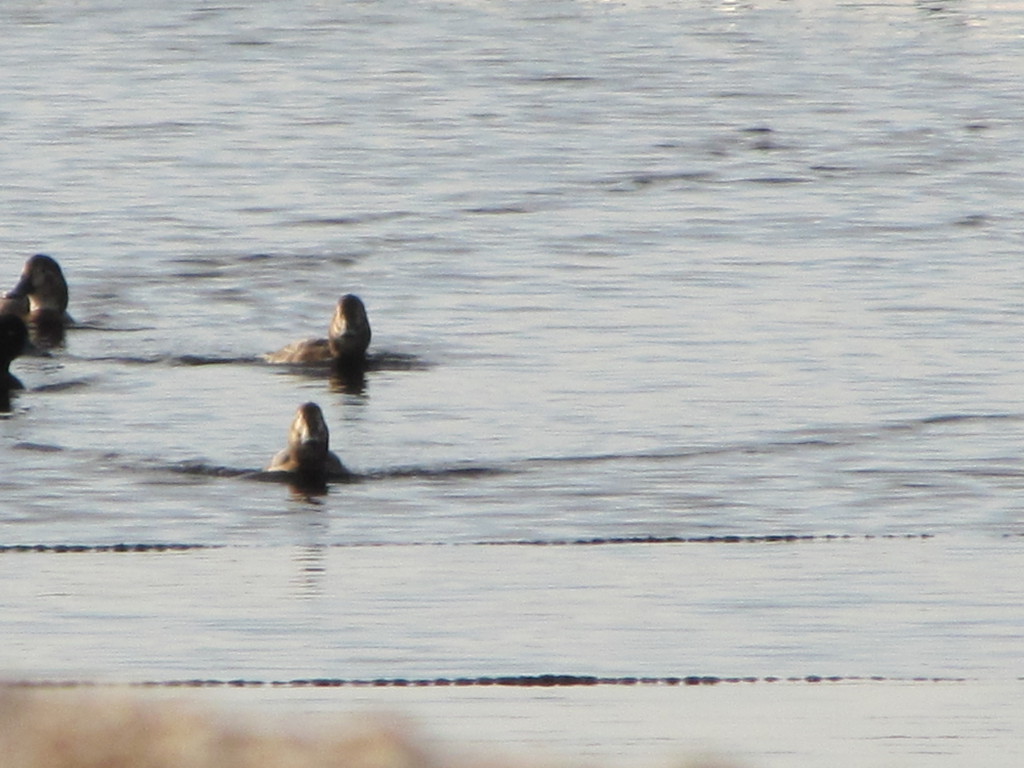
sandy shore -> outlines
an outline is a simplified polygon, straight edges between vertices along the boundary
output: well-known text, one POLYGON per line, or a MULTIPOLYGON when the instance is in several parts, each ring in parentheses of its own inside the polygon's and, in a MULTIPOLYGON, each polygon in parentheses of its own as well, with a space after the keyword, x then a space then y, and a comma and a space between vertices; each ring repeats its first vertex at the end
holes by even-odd
MULTIPOLYGON (((0 686, 0 750, 5 768, 442 768, 515 768, 526 765, 562 768, 566 762, 516 758, 513 745, 502 745, 498 754, 470 753, 435 743, 400 718, 321 717, 299 723, 279 715, 215 711, 186 700, 152 693, 114 689, 39 689, 0 686)), ((691 768, 726 768, 722 763, 704 760, 684 763, 691 768)))

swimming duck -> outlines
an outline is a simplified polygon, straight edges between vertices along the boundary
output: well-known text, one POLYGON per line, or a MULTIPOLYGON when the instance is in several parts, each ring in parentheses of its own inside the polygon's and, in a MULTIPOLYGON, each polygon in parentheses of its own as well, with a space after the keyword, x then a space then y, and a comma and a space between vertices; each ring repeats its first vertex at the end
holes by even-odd
POLYGON ((294 474, 298 479, 309 482, 323 482, 329 479, 348 476, 348 472, 337 455, 329 450, 329 431, 320 408, 316 403, 308 402, 299 407, 290 428, 288 446, 276 454, 267 468, 266 472, 281 472, 294 474))
POLYGON ((6 295, 8 299, 12 298, 27 297, 30 304, 30 317, 43 313, 52 313, 60 317, 65 322, 71 321, 66 312, 69 301, 68 287, 61 268, 55 259, 43 254, 37 254, 28 259, 24 265, 18 284, 6 295))
POLYGON ((357 295, 348 294, 341 297, 336 306, 329 328, 327 339, 310 339, 293 343, 276 352, 265 355, 266 359, 272 363, 306 363, 331 361, 343 366, 360 366, 365 360, 365 354, 371 339, 371 330, 364 304, 357 295))
POLYGON ((22 389, 23 385, 9 370, 10 363, 16 358, 22 354, 28 341, 28 330, 22 319, 15 315, 9 314, 0 314, 0 390, 6 392, 12 389, 22 389))
POLYGON ((26 260, 18 284, 6 294, 4 302, 20 302, 22 308, 26 299, 29 305, 27 320, 33 331, 33 338, 46 346, 58 344, 62 341, 64 328, 73 322, 67 312, 69 297, 67 284, 62 271, 56 260, 44 254, 37 254, 26 260))

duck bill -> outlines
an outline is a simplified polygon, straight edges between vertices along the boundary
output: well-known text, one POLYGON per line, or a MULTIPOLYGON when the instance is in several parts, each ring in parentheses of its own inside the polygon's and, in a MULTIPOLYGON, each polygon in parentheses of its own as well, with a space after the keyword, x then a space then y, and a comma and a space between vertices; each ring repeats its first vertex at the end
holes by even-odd
POLYGON ((302 419, 300 424, 297 425, 297 433, 298 441, 304 448, 311 448, 319 445, 323 445, 326 441, 322 425, 311 425, 308 420, 302 419))

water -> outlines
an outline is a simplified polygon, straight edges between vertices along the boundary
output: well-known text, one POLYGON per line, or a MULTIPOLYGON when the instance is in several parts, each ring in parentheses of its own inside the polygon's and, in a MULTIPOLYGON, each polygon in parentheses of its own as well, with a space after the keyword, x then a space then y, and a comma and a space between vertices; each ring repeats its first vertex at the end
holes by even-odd
POLYGON ((216 693, 232 701, 310 711, 380 706, 413 713, 441 736, 539 745, 610 762, 683 754, 707 741, 756 765, 820 765, 842 753, 902 765, 926 752, 930 764, 1019 764, 1019 658, 1024 470, 1019 345, 1024 319, 1020 268, 1024 105, 1019 96, 1024 11, 982 2, 784 3, 539 2, 167 4, 137 0, 122 4, 10 3, 0 16, 3 266, 9 288, 30 253, 51 253, 69 276, 76 327, 54 356, 21 358, 12 368, 28 387, 0 426, 1 544, 52 547, 0 553, 7 650, 0 663, 14 678, 118 680, 476 677, 515 674, 885 677, 880 681, 553 690, 252 688, 216 693), (338 295, 361 295, 373 323, 375 364, 362 386, 339 386, 321 372, 266 365, 258 356, 299 338, 323 335, 338 295), (324 409, 335 449, 360 478, 312 499, 237 474, 263 467, 283 444, 295 406, 312 399, 324 409), (110 552, 117 543, 199 545, 182 551, 110 552))

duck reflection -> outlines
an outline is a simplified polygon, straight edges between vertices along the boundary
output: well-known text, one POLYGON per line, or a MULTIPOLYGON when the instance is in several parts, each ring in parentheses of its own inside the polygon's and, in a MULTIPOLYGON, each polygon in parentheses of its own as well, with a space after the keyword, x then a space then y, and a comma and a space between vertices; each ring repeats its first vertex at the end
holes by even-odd
POLYGON ((323 582, 326 571, 325 548, 323 544, 309 544, 296 548, 293 558, 297 571, 291 582, 297 588, 298 596, 307 599, 317 597, 323 594, 323 582))
POLYGON ((331 373, 329 383, 331 391, 352 395, 364 395, 366 388, 366 371, 364 365, 352 365, 336 362, 331 365, 331 373))

